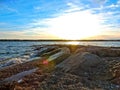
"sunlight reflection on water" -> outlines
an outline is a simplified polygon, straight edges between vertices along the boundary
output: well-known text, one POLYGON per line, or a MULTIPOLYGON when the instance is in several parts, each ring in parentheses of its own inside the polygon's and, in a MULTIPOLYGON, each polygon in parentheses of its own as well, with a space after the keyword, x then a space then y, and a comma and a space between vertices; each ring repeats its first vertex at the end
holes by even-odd
POLYGON ((66 44, 71 45, 79 45, 80 42, 76 41, 69 41, 71 42, 66 42, 66 44))

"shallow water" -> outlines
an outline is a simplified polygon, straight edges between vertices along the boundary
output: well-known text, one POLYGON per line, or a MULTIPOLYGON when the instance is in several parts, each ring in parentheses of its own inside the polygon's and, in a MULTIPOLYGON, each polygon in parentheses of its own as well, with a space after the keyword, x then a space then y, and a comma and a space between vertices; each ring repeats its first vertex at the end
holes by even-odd
POLYGON ((15 62, 12 62, 10 61, 13 60, 18 60, 18 62, 16 62, 15 63, 19 63, 19 59, 20 61, 22 58, 22 61, 26 61, 26 60, 30 59, 30 54, 31 56, 34 52, 35 54, 34 47, 31 46, 38 45, 45 45, 60 44, 67 44, 82 45, 90 45, 99 46, 114 47, 120 47, 120 41, 106 41, 108 42, 102 41, 84 41, 76 42, 74 41, 70 42, 66 41, 68 42, 62 41, 61 42, 59 41, 60 42, 54 41, 0 41, 0 67, 4 65, 2 64, 7 65, 6 63, 12 64, 13 63, 15 62))

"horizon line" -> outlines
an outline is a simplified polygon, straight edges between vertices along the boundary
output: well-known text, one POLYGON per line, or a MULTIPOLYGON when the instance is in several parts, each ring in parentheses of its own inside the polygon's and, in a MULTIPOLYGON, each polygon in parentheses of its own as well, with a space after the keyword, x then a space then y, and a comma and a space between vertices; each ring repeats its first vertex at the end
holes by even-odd
POLYGON ((35 39, 37 40, 29 39, 0 39, 0 41, 120 41, 120 39, 85 39, 77 40, 73 40, 59 39, 35 39))

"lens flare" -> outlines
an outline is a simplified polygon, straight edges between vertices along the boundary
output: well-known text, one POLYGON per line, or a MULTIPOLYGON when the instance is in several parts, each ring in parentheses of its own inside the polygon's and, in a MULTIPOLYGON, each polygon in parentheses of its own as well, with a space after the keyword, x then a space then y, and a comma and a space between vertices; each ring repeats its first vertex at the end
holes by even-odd
POLYGON ((42 63, 45 65, 48 65, 48 60, 44 60, 42 63))

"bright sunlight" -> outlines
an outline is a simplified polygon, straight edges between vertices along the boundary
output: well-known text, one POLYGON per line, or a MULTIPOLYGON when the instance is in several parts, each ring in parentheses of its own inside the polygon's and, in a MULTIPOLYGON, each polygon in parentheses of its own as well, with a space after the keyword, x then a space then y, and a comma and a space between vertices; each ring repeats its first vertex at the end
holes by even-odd
POLYGON ((89 37, 94 36, 100 33, 101 27, 100 21, 100 17, 96 16, 97 15, 92 14, 88 11, 83 11, 79 12, 76 12, 68 13, 64 15, 58 17, 51 20, 48 20, 48 22, 51 27, 51 28, 50 32, 55 35, 56 35, 61 38, 64 39, 76 40, 79 39, 87 39, 89 37))

